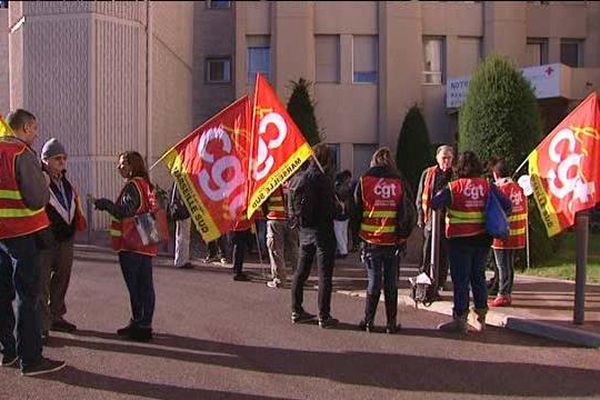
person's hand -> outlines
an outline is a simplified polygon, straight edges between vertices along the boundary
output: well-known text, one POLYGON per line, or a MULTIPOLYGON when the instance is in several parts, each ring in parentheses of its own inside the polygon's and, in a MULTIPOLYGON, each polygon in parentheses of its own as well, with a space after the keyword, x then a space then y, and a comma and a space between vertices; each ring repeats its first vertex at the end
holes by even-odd
POLYGON ((95 209, 102 211, 107 211, 112 203, 109 199, 101 198, 102 199, 97 199, 94 201, 94 205, 95 209))
POLYGON ((419 229, 423 229, 424 225, 424 223, 422 219, 423 218, 419 218, 417 222, 417 226, 419 229))

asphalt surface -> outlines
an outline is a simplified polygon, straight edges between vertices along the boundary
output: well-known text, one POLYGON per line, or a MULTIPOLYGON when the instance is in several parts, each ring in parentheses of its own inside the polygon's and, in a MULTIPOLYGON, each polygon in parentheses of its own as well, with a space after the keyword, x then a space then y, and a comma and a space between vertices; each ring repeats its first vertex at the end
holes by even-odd
MULTIPOLYGON (((15 368, 0 368, 0 399, 115 399, 120 398, 183 399, 425 399, 534 397, 539 398, 579 398, 600 396, 600 358, 597 350, 582 348, 493 327, 482 334, 473 334, 463 337, 438 332, 435 325, 448 320, 448 316, 407 307, 400 307, 401 333, 396 335, 359 332, 355 326, 362 316, 364 299, 334 293, 332 304, 333 315, 342 321, 336 329, 323 330, 315 324, 293 325, 290 321, 290 289, 269 289, 261 282, 233 282, 230 268, 219 266, 198 266, 193 270, 174 270, 165 259, 156 259, 154 274, 157 299, 154 326, 156 337, 151 343, 143 344, 119 339, 114 332, 127 323, 129 316, 128 298, 115 255, 86 253, 75 262, 67 303, 67 319, 79 325, 76 334, 53 333, 45 356, 68 361, 64 370, 34 378, 22 377, 15 368)), ((316 292, 310 284, 305 293, 305 309, 316 313, 316 292)), ((378 312, 378 325, 384 324, 384 310, 381 302, 378 312)), ((253 275, 260 281, 260 270, 252 270, 253 275)))

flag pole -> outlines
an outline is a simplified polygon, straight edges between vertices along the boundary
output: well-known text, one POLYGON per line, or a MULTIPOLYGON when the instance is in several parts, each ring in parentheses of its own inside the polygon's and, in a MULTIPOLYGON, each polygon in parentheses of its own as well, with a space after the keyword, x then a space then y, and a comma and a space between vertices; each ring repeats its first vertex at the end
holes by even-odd
MULTIPOLYGON (((313 159, 320 170, 324 175, 325 173, 325 171, 323 167, 313 152, 311 155, 312 159, 313 159)), ((338 193, 334 193, 335 199, 339 205, 343 210, 344 206, 344 205, 339 198, 337 194, 338 193)))
POLYGON ((576 214, 576 265, 575 288, 574 318, 573 323, 577 325, 581 325, 584 323, 585 303, 586 266, 588 251, 589 227, 589 215, 587 211, 583 211, 576 214))

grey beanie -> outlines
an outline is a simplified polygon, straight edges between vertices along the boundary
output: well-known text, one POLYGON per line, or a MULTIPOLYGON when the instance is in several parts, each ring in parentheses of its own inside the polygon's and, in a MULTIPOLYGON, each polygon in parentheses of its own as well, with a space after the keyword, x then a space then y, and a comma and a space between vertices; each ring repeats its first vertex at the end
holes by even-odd
POLYGON ((55 156, 60 155, 67 155, 63 145, 55 138, 51 138, 44 144, 41 153, 42 159, 49 159, 55 156))

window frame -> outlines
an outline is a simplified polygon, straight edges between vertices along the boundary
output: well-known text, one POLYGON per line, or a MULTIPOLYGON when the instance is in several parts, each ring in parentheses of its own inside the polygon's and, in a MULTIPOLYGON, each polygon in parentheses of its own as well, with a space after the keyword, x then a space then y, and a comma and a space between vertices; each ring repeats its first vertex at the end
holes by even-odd
MULTIPOLYGON (((377 85, 379 82, 379 35, 352 35, 352 84, 365 85, 377 85), (355 61, 355 37, 371 37, 375 39, 375 72, 375 80, 356 80, 355 61)), ((368 73, 365 71, 361 71, 358 73, 368 73)))
POLYGON ((205 58, 205 84, 231 84, 232 80, 232 65, 233 65, 231 56, 209 56, 205 58), (219 61, 223 62, 227 62, 229 65, 229 75, 227 80, 212 80, 210 75, 211 71, 210 65, 215 62, 219 62, 219 61))
POLYGON ((337 84, 341 83, 341 39, 339 34, 314 34, 315 46, 315 83, 333 84, 337 84), (318 57, 317 50, 317 41, 319 37, 323 38, 327 37, 336 38, 336 63, 335 68, 336 68, 334 80, 320 80, 319 74, 319 70, 317 61, 318 57))
POLYGON ((584 45, 584 40, 580 39, 561 38, 560 43, 560 63, 566 65, 572 68, 580 68, 584 67, 583 49, 584 45), (563 52, 562 45, 568 45, 573 44, 577 46, 577 61, 576 65, 570 65, 563 62, 563 52))
POLYGON ((447 51, 446 36, 431 36, 423 35, 422 38, 423 52, 422 56, 423 58, 422 85, 432 86, 446 85, 447 51), (425 56, 425 41, 441 41, 440 52, 440 71, 426 71, 425 68, 426 63, 425 56), (439 75, 439 82, 427 82, 425 78, 427 76, 436 76, 439 75))
POLYGON ((206 3, 206 9, 215 10, 228 10, 232 8, 232 1, 222 0, 216 0, 218 1, 212 0, 206 0, 205 5, 206 3), (224 6, 216 7, 213 6, 213 3, 217 3, 221 4, 222 3, 226 3, 224 6))
POLYGON ((526 46, 533 45, 540 45, 540 56, 539 65, 545 65, 549 63, 549 42, 547 38, 527 38, 526 46))

